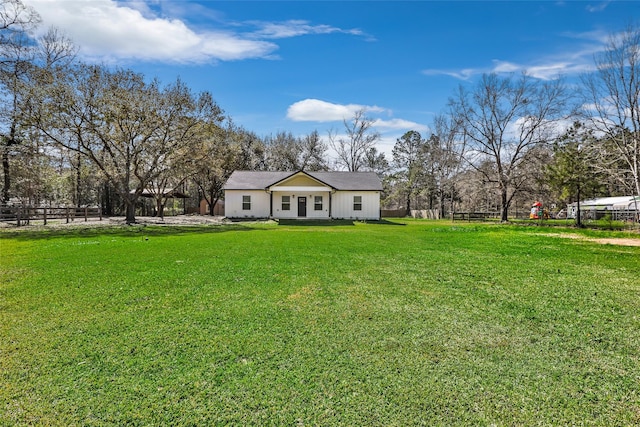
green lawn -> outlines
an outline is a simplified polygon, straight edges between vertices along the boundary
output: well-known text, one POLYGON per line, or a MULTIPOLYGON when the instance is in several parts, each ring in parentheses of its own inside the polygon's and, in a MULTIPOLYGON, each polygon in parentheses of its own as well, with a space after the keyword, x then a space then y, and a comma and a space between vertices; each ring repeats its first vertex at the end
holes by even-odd
POLYGON ((574 231, 533 227, 397 220, 380 223, 299 224, 242 224, 193 228, 135 227, 101 230, 0 233, 0 425, 385 425, 573 425, 628 426, 640 424, 640 247, 615 246, 548 235, 574 231))

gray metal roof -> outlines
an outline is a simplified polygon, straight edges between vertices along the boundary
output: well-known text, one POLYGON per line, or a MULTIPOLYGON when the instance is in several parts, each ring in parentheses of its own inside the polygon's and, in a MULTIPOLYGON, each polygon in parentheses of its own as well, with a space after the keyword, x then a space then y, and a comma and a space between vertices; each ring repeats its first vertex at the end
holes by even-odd
MULTIPOLYGON (((379 178, 375 172, 359 172, 329 171, 313 172, 301 171, 304 173, 332 187, 337 190, 358 191, 382 191, 382 184, 379 178)), ((298 173, 299 171, 234 171, 223 188, 226 190, 256 190, 265 189, 270 186, 298 173)))

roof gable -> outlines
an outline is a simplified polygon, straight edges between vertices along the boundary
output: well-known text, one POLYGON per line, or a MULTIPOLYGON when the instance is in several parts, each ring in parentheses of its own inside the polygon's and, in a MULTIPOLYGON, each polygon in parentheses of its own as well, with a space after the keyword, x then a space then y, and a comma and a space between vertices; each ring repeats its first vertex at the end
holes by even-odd
POLYGON ((292 174, 292 175, 270 185, 267 187, 282 186, 295 186, 318 187, 326 187, 327 184, 318 179, 303 171, 299 171, 292 174))

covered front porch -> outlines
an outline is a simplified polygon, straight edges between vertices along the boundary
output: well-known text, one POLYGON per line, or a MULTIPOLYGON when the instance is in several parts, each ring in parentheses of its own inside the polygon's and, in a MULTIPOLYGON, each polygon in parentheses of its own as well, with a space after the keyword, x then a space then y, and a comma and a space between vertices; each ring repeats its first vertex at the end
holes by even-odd
POLYGON ((267 191, 270 195, 270 216, 275 219, 327 219, 331 218, 331 208, 332 194, 335 190, 323 182, 312 178, 304 173, 298 173, 268 187, 267 191))
POLYGON ((275 219, 303 219, 307 218, 314 219, 327 219, 331 218, 331 206, 332 194, 330 189, 326 191, 319 191, 315 189, 306 188, 305 189, 278 191, 272 191, 270 194, 270 216, 275 219))

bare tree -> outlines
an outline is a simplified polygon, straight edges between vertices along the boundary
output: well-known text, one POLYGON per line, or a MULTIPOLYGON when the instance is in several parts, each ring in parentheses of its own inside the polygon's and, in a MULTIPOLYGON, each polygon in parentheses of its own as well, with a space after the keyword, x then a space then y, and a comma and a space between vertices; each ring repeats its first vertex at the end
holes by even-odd
POLYGON ((364 156, 364 161, 362 166, 362 170, 375 172, 382 180, 389 172, 391 167, 384 153, 379 151, 375 146, 368 149, 364 156))
POLYGON ((58 30, 50 29, 43 37, 35 38, 31 32, 39 25, 40 19, 36 11, 17 0, 7 0, 0 3, 0 85, 3 89, 0 106, 1 150, 3 179, 2 201, 7 202, 12 192, 12 177, 19 178, 10 166, 19 152, 21 157, 38 157, 38 153, 28 149, 37 146, 38 141, 29 141, 30 133, 23 112, 25 97, 29 96, 30 86, 38 85, 52 67, 61 67, 69 65, 75 58, 76 49, 74 44, 58 30), (22 144, 27 147, 17 147, 22 144))
POLYGON ((242 168, 243 158, 241 146, 242 131, 237 129, 230 121, 225 127, 212 128, 209 133, 208 138, 202 141, 198 150, 198 158, 193 159, 195 172, 192 177, 201 195, 208 204, 209 214, 213 217, 216 204, 223 194, 223 187, 229 177, 234 170, 242 168))
POLYGON ((465 158, 470 165, 484 174, 487 183, 496 186, 500 193, 501 201, 501 221, 508 221, 508 210, 514 196, 529 177, 522 173, 528 169, 520 166, 530 160, 536 146, 548 143, 556 132, 556 122, 566 117, 568 98, 562 80, 541 82, 533 79, 525 74, 517 79, 510 77, 502 78, 494 74, 483 75, 481 80, 471 92, 461 86, 458 93, 450 102, 452 114, 460 124, 468 143, 465 158), (481 167, 487 161, 491 162, 492 168, 481 167))
POLYGON ((596 132, 606 137, 601 139, 603 143, 608 143, 616 158, 625 165, 631 177, 631 186, 636 195, 640 195, 640 27, 629 26, 624 32, 611 36, 604 52, 595 57, 596 72, 583 78, 586 96, 583 110, 596 132))
POLYGON ((329 132, 329 143, 331 147, 337 153, 337 163, 340 167, 344 167, 349 171, 359 171, 363 166, 365 161, 365 157, 371 148, 375 148, 375 144, 381 138, 380 134, 372 129, 374 121, 365 116, 365 110, 358 110, 350 120, 344 119, 343 121, 346 132, 346 136, 339 136, 334 132, 329 132))
POLYGON ((289 132, 279 132, 274 136, 270 136, 264 139, 267 155, 267 162, 269 170, 284 171, 288 171, 307 170, 314 171, 327 169, 325 154, 327 148, 320 138, 317 131, 313 131, 312 133, 303 137, 295 137, 289 132))
POLYGON ((41 18, 34 8, 27 6, 20 0, 0 0, 0 43, 6 43, 11 33, 29 31, 36 27, 41 22, 41 18))
POLYGON ((38 88, 30 99, 32 124, 49 139, 61 146, 89 157, 116 190, 126 206, 126 223, 135 222, 135 206, 140 196, 152 180, 158 177, 181 156, 189 153, 188 147, 203 136, 202 127, 218 121, 221 111, 207 92, 195 95, 179 80, 163 88, 158 81, 146 82, 143 76, 128 70, 109 71, 104 67, 79 64, 72 73, 59 73, 51 84, 38 88))
POLYGON ((237 165, 237 169, 242 170, 246 170, 259 171, 268 169, 266 148, 264 142, 253 132, 240 128, 236 127, 232 135, 239 145, 239 156, 237 165))
POLYGON ((453 206, 456 195, 456 181, 463 165, 462 158, 465 152, 465 140, 460 133, 460 127, 458 122, 453 117, 445 115, 439 115, 434 118, 432 135, 425 146, 426 152, 422 157, 427 161, 431 163, 431 167, 436 194, 438 198, 441 218, 445 216, 445 198, 449 198, 450 209, 453 213, 453 206))
POLYGON ((291 132, 279 132, 275 135, 269 136, 264 139, 266 150, 267 163, 270 170, 279 171, 301 170, 300 159, 302 152, 302 148, 297 139, 291 132))
POLYGON ((30 32, 40 23, 40 17, 34 9, 25 5, 19 0, 1 0, 0 5, 0 85, 3 89, 0 107, 1 144, 0 148, 2 160, 3 181, 2 196, 2 202, 6 203, 10 198, 11 178, 10 164, 11 150, 21 141, 21 108, 22 90, 33 60, 33 45, 30 32))
POLYGON ((317 171, 327 170, 328 168, 326 156, 327 146, 320 137, 318 132, 314 129, 310 134, 306 135, 300 139, 301 150, 300 161, 300 170, 317 171))
POLYGON ((62 31, 55 27, 50 27, 38 40, 38 48, 36 54, 42 69, 47 70, 54 66, 61 67, 70 67, 75 60, 79 49, 71 39, 62 31))

